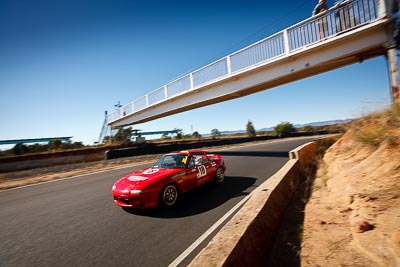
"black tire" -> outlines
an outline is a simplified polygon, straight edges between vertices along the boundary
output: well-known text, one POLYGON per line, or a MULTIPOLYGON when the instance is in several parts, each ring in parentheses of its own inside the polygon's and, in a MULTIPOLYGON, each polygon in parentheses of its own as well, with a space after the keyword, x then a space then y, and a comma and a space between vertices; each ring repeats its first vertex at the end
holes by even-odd
POLYGON ((225 173, 222 167, 219 167, 216 171, 214 180, 217 184, 221 184, 224 180, 225 176, 225 173))
POLYGON ((159 198, 160 204, 165 207, 174 207, 177 202, 179 195, 179 191, 176 185, 174 184, 168 184, 161 190, 159 198))

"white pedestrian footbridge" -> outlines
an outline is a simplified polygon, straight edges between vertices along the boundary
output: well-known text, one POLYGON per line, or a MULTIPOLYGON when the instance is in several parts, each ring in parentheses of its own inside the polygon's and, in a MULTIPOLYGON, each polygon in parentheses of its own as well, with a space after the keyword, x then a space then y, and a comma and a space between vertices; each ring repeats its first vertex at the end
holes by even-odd
POLYGON ((391 79, 393 102, 398 100, 397 70, 396 47, 394 36, 396 29, 396 21, 394 17, 393 3, 398 1, 382 0, 352 0, 343 5, 316 16, 307 19, 194 71, 156 89, 107 115, 106 120, 107 124, 114 128, 141 123, 185 111, 248 95, 311 76, 382 55, 388 55, 389 72, 397 72, 391 79))

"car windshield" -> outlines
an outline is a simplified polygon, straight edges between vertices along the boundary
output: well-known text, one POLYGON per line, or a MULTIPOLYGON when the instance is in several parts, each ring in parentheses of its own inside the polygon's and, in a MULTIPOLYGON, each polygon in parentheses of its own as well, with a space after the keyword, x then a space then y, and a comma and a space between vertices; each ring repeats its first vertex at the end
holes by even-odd
POLYGON ((153 167, 157 168, 184 168, 186 164, 187 159, 187 155, 181 154, 167 154, 160 158, 153 167))

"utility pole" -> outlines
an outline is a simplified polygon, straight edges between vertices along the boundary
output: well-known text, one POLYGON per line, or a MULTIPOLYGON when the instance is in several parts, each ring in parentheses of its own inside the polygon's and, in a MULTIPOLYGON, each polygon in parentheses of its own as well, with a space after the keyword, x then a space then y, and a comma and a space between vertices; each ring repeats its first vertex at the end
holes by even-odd
POLYGON ((399 44, 400 24, 400 19, 398 14, 399 10, 399 0, 388 0, 382 5, 389 17, 392 21, 388 26, 388 32, 392 33, 386 49, 386 54, 388 62, 389 78, 391 89, 391 100, 392 106, 400 104, 399 97, 399 78, 397 52, 399 44))
POLYGON ((394 45, 390 47, 389 47, 387 51, 388 64, 389 70, 389 77, 391 89, 391 94, 392 106, 397 105, 395 104, 400 104, 399 97, 399 89, 398 68, 397 51, 397 47, 398 46, 394 45))

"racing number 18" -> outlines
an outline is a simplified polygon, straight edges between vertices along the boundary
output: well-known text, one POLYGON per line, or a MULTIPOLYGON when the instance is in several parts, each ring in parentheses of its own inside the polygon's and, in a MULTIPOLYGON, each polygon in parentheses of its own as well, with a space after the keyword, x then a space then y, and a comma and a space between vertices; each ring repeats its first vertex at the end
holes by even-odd
POLYGON ((206 169, 204 165, 202 165, 198 167, 199 173, 197 174, 197 178, 202 178, 200 177, 206 176, 206 169))

